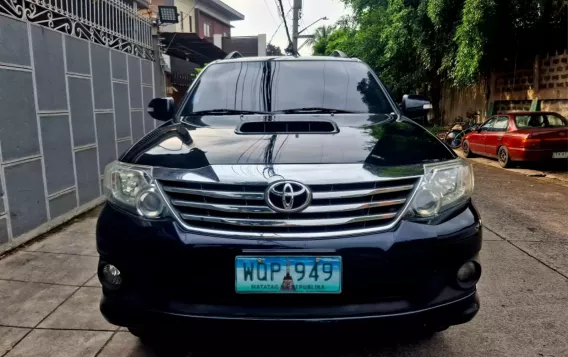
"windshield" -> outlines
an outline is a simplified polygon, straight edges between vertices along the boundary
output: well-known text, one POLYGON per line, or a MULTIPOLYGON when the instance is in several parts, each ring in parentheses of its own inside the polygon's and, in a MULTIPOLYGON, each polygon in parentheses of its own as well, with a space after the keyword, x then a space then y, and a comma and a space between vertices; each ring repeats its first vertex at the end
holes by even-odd
POLYGON ((568 126, 567 121, 563 117, 558 114, 553 113, 539 114, 524 115, 520 115, 515 117, 515 121, 517 128, 521 129, 530 128, 541 128, 560 127, 564 127, 568 126))
POLYGON ((234 62, 214 64, 207 68, 195 85, 182 112, 182 116, 219 110, 253 112, 319 112, 392 113, 393 109, 385 94, 367 66, 360 62, 332 61, 261 61, 257 62, 234 62))

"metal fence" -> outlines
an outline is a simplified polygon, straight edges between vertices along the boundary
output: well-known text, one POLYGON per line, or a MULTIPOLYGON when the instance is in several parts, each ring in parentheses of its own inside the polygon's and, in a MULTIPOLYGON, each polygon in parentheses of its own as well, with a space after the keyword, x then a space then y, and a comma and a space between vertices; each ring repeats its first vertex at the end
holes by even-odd
POLYGON ((84 39, 144 58, 153 60, 154 56, 152 48, 152 20, 139 14, 137 10, 136 4, 132 5, 119 0, 0 0, 0 13, 4 14, 47 27, 77 37, 84 39))

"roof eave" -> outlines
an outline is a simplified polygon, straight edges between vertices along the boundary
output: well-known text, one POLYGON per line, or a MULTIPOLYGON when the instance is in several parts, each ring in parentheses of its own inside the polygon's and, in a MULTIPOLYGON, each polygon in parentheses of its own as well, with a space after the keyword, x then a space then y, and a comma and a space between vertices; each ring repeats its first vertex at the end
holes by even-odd
POLYGON ((244 20, 245 16, 244 15, 228 5, 219 0, 208 0, 211 4, 224 13, 230 21, 235 21, 244 20))
POLYGON ((136 2, 138 6, 138 8, 146 9, 149 8, 150 4, 151 4, 151 0, 134 0, 134 2, 136 2))

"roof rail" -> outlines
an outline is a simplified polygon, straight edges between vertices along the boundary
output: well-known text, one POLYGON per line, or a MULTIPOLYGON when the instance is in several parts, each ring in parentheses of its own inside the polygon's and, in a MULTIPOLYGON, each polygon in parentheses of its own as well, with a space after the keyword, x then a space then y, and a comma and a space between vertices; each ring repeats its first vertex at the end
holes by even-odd
POLYGON ((238 51, 234 51, 230 53, 223 59, 230 59, 241 58, 243 57, 238 51))
POLYGON ((333 57, 349 58, 345 53, 339 50, 335 50, 329 55, 333 57))

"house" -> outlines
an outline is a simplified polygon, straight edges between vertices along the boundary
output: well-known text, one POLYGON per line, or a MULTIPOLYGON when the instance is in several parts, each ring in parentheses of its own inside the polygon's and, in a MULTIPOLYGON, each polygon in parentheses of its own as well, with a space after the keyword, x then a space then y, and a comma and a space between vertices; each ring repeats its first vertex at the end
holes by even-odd
POLYGON ((222 0, 153 0, 151 7, 154 8, 161 5, 177 6, 180 23, 164 27, 163 32, 192 33, 196 34, 202 39, 206 39, 213 43, 214 34, 220 35, 223 37, 231 37, 231 21, 240 21, 245 19, 244 15, 221 1, 222 0))
POLYGON ((161 55, 161 61, 165 75, 165 87, 167 95, 172 96, 177 103, 183 96, 193 81, 196 68, 202 67, 206 64, 225 57, 231 52, 238 51, 244 56, 266 56, 266 34, 241 37, 233 37, 231 33, 232 22, 245 20, 245 16, 220 0, 152 0, 149 10, 142 10, 145 16, 157 19, 158 6, 176 6, 178 13, 178 23, 159 26, 159 36, 162 48, 165 53, 161 55))

